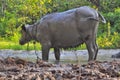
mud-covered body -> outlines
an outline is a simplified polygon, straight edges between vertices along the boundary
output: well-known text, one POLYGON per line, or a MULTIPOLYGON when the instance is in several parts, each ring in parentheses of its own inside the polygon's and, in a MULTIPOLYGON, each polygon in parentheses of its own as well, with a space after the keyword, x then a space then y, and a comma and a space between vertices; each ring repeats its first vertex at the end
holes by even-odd
POLYGON ((85 43, 87 47, 89 55, 89 59, 87 60, 92 60, 96 59, 97 54, 98 50, 98 48, 96 42, 96 38, 97 30, 100 18, 101 18, 104 23, 105 21, 105 20, 102 15, 95 10, 89 7, 85 6, 84 6, 82 7, 81 7, 70 10, 64 12, 56 13, 49 14, 45 16, 38 22, 32 25, 28 25, 28 26, 22 28, 24 34, 22 34, 22 37, 20 41, 20 44, 23 44, 31 40, 35 40, 41 43, 42 47, 42 56, 43 60, 48 60, 48 56, 49 50, 50 48, 54 48, 55 54, 56 59, 59 60, 60 58, 60 48, 68 48, 75 47, 83 43, 85 43), (26 35, 24 38, 23 35, 27 34, 26 35))

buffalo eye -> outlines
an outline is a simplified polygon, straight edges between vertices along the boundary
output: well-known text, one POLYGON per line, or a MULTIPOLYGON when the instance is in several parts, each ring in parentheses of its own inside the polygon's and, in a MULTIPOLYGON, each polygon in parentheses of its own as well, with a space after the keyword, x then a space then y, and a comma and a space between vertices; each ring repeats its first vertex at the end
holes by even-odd
POLYGON ((22 25, 22 30, 26 31, 26 29, 25 25, 22 25))

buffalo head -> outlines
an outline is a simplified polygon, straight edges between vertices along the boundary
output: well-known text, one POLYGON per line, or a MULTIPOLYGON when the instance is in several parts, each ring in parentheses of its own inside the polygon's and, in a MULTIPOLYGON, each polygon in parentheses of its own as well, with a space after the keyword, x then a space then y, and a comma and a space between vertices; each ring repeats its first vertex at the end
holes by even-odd
POLYGON ((29 31, 28 32, 29 25, 22 25, 21 33, 21 37, 19 41, 20 44, 23 45, 31 40, 31 37, 29 31))

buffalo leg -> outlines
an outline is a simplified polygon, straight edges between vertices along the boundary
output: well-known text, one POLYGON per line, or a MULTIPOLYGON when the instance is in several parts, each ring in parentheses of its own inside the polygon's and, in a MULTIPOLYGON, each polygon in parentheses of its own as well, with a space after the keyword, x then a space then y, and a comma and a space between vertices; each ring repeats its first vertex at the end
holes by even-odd
POLYGON ((94 60, 96 60, 98 52, 98 46, 96 42, 96 40, 95 38, 94 47, 95 51, 94 60))
POLYGON ((88 61, 94 60, 93 57, 94 59, 94 54, 95 54, 93 45, 92 41, 88 41, 87 40, 86 45, 88 51, 89 57, 88 61))
POLYGON ((47 61, 48 61, 49 55, 49 53, 50 47, 46 45, 43 45, 42 48, 42 60, 47 61))
POLYGON ((60 59, 60 49, 58 48, 54 48, 54 52, 56 60, 59 61, 60 59))

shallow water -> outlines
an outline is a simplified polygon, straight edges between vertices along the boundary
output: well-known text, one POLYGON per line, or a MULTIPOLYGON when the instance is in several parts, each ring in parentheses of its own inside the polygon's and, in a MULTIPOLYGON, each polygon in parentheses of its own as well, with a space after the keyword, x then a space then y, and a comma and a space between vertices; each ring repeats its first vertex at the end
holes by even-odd
MULTIPOLYGON (((79 63, 84 64, 82 63, 87 63, 88 58, 88 54, 87 50, 83 50, 71 51, 66 51, 62 50, 61 53, 61 58, 60 62, 63 63, 79 63)), ((34 50, 30 51, 16 50, 0 50, 0 56, 1 58, 12 57, 19 57, 23 59, 29 60, 30 61, 34 61, 32 62, 36 61, 37 57, 36 58, 35 52, 34 50)), ((110 61, 115 59, 110 57, 112 56, 110 55, 117 54, 119 51, 120 53, 120 49, 107 49, 109 50, 100 49, 98 53, 97 60, 102 61, 110 61)), ((53 51, 50 51, 49 56, 49 62, 53 62, 51 63, 55 62, 54 54, 53 51)), ((42 58, 41 51, 37 51, 36 53, 38 54, 40 58, 42 58)), ((120 60, 120 59, 116 59, 116 60, 120 60)))

